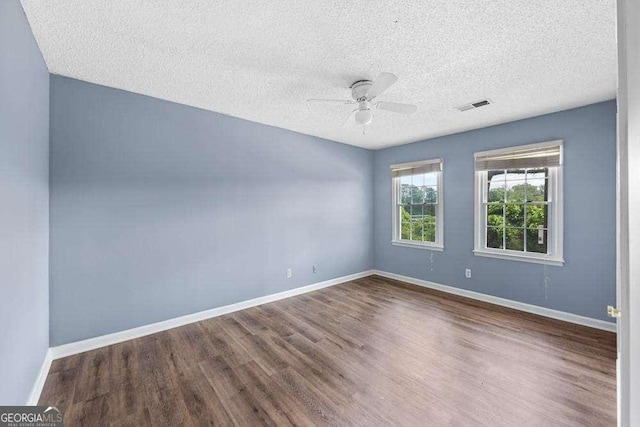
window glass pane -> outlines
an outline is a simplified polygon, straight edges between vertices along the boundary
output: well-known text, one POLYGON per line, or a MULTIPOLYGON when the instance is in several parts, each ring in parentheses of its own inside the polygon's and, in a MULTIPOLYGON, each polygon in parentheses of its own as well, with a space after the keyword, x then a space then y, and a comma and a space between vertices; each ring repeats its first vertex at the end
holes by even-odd
POLYGON ((409 230, 409 235, 408 239, 415 241, 422 241, 423 237, 423 229, 422 225, 423 213, 423 205, 412 205, 407 207, 408 214, 409 230))
POLYGON ((424 175, 424 185, 427 186, 433 186, 433 187, 437 186, 437 184, 438 172, 433 172, 424 175))
POLYGON ((520 251, 524 251, 524 229, 518 228, 508 228, 504 231, 506 231, 506 249, 520 251))
POLYGON ((416 241, 423 241, 423 220, 421 216, 419 217, 412 217, 411 224, 411 240, 416 241))
POLYGON ((410 223, 411 217, 407 207, 401 205, 400 209, 401 233, 401 239, 406 239, 406 240, 410 239, 411 233, 411 225, 410 223))
POLYGON ((505 173, 507 172, 504 170, 490 170, 488 171, 487 172, 487 176, 488 182, 492 182, 490 181, 496 182, 501 181, 505 181, 506 177, 505 173))
POLYGON ((411 185, 403 184, 401 184, 400 193, 400 199, 399 203, 404 204, 410 204, 411 202, 411 185))
POLYGON ((547 178, 548 178, 549 173, 549 169, 547 168, 539 168, 535 169, 527 169, 526 178, 527 176, 527 181, 539 180, 541 181, 547 178))
POLYGON ((411 217, 415 217, 420 216, 420 218, 423 214, 423 205, 411 205, 407 207, 411 217))
POLYGON ((408 185, 408 186, 412 185, 412 176, 410 175, 405 175, 407 176, 402 176, 400 177, 400 181, 401 185, 408 185))
POLYGON ((400 223, 400 238, 407 240, 436 242, 436 205, 430 205, 408 205, 399 207, 400 223))
POLYGON ((401 239, 406 240, 410 240, 411 236, 411 224, 408 222, 403 222, 401 226, 401 239))
POLYGON ((504 229, 501 227, 487 227, 486 244, 488 248, 494 248, 503 249, 503 233, 504 229))
POLYGON ((512 170, 507 170, 506 176, 506 180, 509 181, 513 181, 524 180, 526 175, 526 170, 522 169, 510 169, 512 170))
POLYGON ((487 225, 490 226, 502 227, 504 224, 504 219, 503 215, 504 205, 500 204, 488 204, 487 207, 487 225))
POLYGON ((425 200, 425 187, 421 186, 412 186, 411 189, 411 203, 414 204, 423 204, 425 200))
POLYGON ((527 201, 543 202, 548 200, 547 193, 548 195, 548 169, 531 169, 527 171, 527 201))
POLYGON ((548 205, 544 204, 525 204, 527 223, 527 227, 532 228, 536 228, 541 225, 545 228, 548 228, 547 221, 547 217, 548 205))
POLYGON ((505 206, 505 213, 506 225, 509 227, 515 227, 524 228, 524 205, 520 204, 509 204, 505 206))
POLYGON ((425 216, 423 225, 424 239, 425 241, 432 242, 436 242, 436 228, 435 217, 429 217, 425 216))
POLYGON ((547 242, 548 230, 544 229, 534 229, 527 229, 527 252, 543 253, 547 253, 547 242))
POLYGON ((425 200, 425 204, 426 203, 434 204, 438 202, 437 187, 435 186, 430 186, 428 187, 424 187, 425 200))
POLYGON ((434 205, 424 205, 423 207, 423 211, 425 216, 429 216, 435 218, 436 212, 436 206, 434 205))
POLYGON ((506 185, 507 187, 506 193, 506 197, 507 203, 521 203, 525 201, 525 197, 526 187, 525 181, 507 181, 506 185))
POLYGON ((488 186, 487 201, 491 203, 492 202, 503 202, 505 199, 505 176, 503 172, 496 173, 495 171, 488 171, 488 186))
POLYGON ((540 182, 536 181, 535 180, 533 184, 527 181, 527 186, 526 197, 527 201, 532 202, 544 202, 548 200, 547 192, 548 190, 545 184, 547 180, 540 180, 540 182))

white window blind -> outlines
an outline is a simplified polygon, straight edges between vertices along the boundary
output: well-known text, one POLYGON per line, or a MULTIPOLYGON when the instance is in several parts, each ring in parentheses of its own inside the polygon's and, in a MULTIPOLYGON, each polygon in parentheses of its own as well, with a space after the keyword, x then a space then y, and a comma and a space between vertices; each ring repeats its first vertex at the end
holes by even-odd
POLYGON ((434 172, 440 172, 442 169, 442 159, 434 159, 434 160, 426 162, 417 163, 412 165, 400 166, 392 166, 392 177, 394 178, 406 176, 416 175, 434 172))
POLYGON ((475 153, 475 171, 500 170, 534 168, 547 168, 560 166, 562 162, 562 146, 560 142, 551 145, 546 145, 535 147, 530 146, 526 148, 519 149, 515 147, 511 149, 499 151, 499 153, 493 152, 475 153))

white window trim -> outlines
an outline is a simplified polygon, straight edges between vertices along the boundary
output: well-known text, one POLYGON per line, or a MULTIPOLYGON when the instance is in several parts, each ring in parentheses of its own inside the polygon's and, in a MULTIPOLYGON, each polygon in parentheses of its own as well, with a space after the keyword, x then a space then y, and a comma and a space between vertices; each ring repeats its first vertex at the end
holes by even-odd
POLYGON ((396 237, 400 235, 400 225, 398 219, 398 206, 397 202, 400 189, 400 180, 392 177, 392 245, 396 246, 444 252, 444 218, 443 175, 444 163, 442 158, 435 158, 435 159, 391 165, 389 169, 405 169, 417 167, 429 164, 439 163, 442 167, 437 176, 438 196, 438 202, 436 206, 436 242, 421 242, 399 239, 396 237))
MULTIPOLYGON (((484 194, 487 171, 475 171, 474 212, 474 255, 478 256, 558 266, 564 265, 563 250, 563 174, 562 167, 549 168, 552 201, 549 214, 548 242, 549 254, 539 254, 528 252, 514 251, 506 249, 496 249, 486 248, 486 235, 485 231, 486 221, 486 212, 484 208, 484 194)), ((552 141, 475 153, 475 156, 493 154, 497 155, 511 152, 515 148, 521 149, 534 148, 563 144, 561 139, 552 141)))

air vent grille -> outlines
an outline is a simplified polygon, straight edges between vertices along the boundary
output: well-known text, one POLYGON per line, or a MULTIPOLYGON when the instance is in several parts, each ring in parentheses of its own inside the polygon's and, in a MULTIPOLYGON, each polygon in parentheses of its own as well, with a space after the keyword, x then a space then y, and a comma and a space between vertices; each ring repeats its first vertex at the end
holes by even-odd
POLYGON ((456 109, 462 112, 478 108, 492 104, 490 100, 484 99, 486 100, 482 100, 468 104, 456 107, 456 109))

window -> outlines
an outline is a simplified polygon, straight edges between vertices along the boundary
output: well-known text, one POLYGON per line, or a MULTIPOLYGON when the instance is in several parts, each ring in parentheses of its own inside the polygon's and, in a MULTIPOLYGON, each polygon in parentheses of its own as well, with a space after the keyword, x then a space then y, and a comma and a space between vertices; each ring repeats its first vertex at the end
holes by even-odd
POLYGON ((562 265, 562 140, 484 152, 475 154, 475 235, 474 254, 478 255, 557 265, 562 265))
POLYGON ((443 214, 442 191, 442 159, 434 159, 420 162, 392 165, 393 209, 393 237, 392 244, 426 249, 443 250, 443 214))

